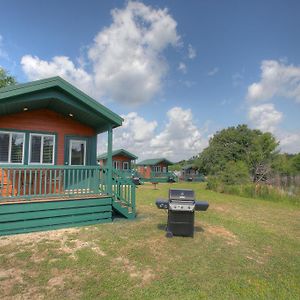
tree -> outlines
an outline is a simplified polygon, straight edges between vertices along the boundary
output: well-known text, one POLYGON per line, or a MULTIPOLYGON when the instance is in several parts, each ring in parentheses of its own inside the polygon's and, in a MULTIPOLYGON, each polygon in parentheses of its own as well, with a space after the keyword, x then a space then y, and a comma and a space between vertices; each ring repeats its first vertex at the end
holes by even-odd
POLYGON ((208 147, 200 154, 199 158, 196 162, 200 171, 207 175, 216 175, 225 170, 226 166, 228 162, 236 162, 241 161, 245 163, 248 168, 248 172, 252 175, 253 180, 257 181, 264 180, 266 177, 272 161, 277 154, 276 149, 278 143, 271 133, 263 133, 258 130, 253 130, 247 127, 247 125, 239 125, 236 127, 229 127, 218 132, 210 139, 208 147))
POLYGON ((2 68, 0 66, 0 88, 7 87, 5 86, 13 85, 17 83, 15 78, 14 77, 9 75, 7 71, 6 71, 2 68))

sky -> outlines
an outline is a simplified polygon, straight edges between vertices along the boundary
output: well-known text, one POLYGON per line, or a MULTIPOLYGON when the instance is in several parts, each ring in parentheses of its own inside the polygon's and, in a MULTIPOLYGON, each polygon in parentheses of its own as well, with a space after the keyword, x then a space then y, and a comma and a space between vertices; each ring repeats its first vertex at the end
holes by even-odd
MULTIPOLYGON (((190 158, 203 150, 214 133, 224 128, 246 123, 249 127, 271 132, 280 142, 279 148, 281 152, 296 153, 300 150, 300 0, 233 1, 197 0, 181 1, 177 0, 167 1, 55 1, 6 1, 0 0, 0 66, 4 68, 21 83, 59 75, 124 118, 123 126, 114 130, 114 149, 123 148, 135 154, 141 159, 163 157, 176 161, 190 158)), ((106 137, 103 133, 98 139, 98 153, 106 152, 106 137)))

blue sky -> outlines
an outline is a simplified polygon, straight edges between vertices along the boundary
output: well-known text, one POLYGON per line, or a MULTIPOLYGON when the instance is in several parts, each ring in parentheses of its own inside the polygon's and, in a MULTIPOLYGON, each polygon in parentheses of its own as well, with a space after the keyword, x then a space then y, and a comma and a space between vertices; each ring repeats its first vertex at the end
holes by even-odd
MULTIPOLYGON (((300 152, 300 1, 277 1, 151 1, 135 2, 111 1, 1 1, 0 22, 0 65, 22 82, 58 75, 63 77, 124 117, 124 127, 115 131, 114 148, 123 147, 137 154, 140 158, 162 156, 175 160, 187 158, 200 152, 207 144, 209 137, 217 130, 230 126, 245 123, 254 128, 272 132, 280 141, 282 151, 300 152)), ((99 137, 98 152, 105 151, 105 137, 99 137)))

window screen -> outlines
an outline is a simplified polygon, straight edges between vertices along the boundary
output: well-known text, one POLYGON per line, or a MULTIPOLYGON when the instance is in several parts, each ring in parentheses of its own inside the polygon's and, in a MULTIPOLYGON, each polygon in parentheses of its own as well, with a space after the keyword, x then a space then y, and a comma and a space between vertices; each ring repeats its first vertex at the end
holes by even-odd
POLYGON ((5 163, 23 163, 23 156, 24 134, 22 133, 4 132, 0 132, 0 162, 5 163))
POLYGON ((53 135, 49 135, 31 134, 31 143, 30 147, 31 151, 30 156, 30 163, 47 164, 53 164, 54 162, 54 137, 53 135))
POLYGON ((9 133, 0 133, 0 162, 9 162, 9 143, 10 137, 9 133))

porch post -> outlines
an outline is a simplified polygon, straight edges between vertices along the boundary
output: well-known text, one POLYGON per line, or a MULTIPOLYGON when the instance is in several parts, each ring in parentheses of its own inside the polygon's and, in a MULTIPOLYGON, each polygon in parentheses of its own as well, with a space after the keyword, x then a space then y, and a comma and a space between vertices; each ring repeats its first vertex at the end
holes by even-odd
POLYGON ((113 135, 112 130, 112 124, 109 124, 108 129, 108 137, 107 156, 107 160, 106 164, 107 170, 107 191, 110 195, 112 192, 112 167, 113 169, 112 162, 112 139, 113 135))

